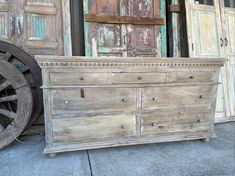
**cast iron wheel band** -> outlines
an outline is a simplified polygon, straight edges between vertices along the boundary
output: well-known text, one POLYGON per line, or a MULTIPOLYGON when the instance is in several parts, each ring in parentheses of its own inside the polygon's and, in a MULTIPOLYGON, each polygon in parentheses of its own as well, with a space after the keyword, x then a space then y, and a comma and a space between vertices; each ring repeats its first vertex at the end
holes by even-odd
POLYGON ((23 74, 29 84, 30 85, 33 97, 33 112, 31 117, 27 126, 27 128, 31 126, 40 116, 42 112, 43 105, 42 94, 42 89, 41 91, 40 87, 42 84, 41 74, 41 70, 37 63, 36 62, 33 57, 32 57, 27 53, 18 47, 14 45, 4 41, 0 41, 0 60, 4 60, 10 63, 16 67, 17 67, 19 71, 23 74))
POLYGON ((18 70, 11 64, 6 61, 0 60, 0 149, 8 145, 16 139, 21 133, 25 128, 31 116, 33 107, 33 101, 31 89, 27 81, 20 71, 18 70))

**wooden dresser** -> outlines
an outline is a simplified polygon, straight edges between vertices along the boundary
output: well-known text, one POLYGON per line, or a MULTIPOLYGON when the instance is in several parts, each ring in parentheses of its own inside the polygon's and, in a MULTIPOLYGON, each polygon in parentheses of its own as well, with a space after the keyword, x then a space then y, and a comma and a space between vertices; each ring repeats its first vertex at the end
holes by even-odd
POLYGON ((100 58, 78 57, 50 56, 35 56, 42 69, 43 82, 45 122, 46 140, 46 147, 43 153, 52 154, 60 152, 118 146, 141 144, 160 142, 199 139, 208 139, 214 136, 214 116, 218 82, 219 68, 224 64, 224 59, 157 58, 100 58))

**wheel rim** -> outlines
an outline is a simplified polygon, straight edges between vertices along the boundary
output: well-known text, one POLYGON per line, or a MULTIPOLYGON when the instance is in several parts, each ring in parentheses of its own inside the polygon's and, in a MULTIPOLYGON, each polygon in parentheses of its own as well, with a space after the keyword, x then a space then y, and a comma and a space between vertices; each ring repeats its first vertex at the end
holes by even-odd
POLYGON ((32 91, 33 99, 33 113, 30 119, 29 123, 27 127, 28 127, 39 118, 42 112, 43 105, 42 94, 42 89, 41 91, 40 87, 42 84, 41 74, 41 70, 34 59, 28 54, 24 51, 16 46, 4 41, 0 41, 0 60, 4 60, 10 63, 16 67, 18 68, 18 69, 24 76, 28 82, 32 91))
POLYGON ((33 107, 32 106, 33 100, 32 96, 31 89, 27 81, 21 73, 21 72, 17 70, 14 66, 9 63, 5 61, 0 61, 0 121, 0 125, 1 130, 0 133, 0 149, 6 146, 15 140, 21 133, 25 128, 30 118, 32 111, 33 107), (7 106, 8 103, 12 103, 15 102, 16 106, 7 106))

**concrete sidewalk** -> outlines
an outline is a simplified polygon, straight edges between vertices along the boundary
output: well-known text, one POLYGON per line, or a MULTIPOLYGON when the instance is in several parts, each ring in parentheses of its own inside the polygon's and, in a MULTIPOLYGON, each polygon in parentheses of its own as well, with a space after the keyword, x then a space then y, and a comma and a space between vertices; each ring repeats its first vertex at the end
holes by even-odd
POLYGON ((216 125, 216 133, 218 137, 207 143, 203 143, 197 140, 195 141, 178 142, 155 144, 113 148, 65 153, 58 155, 55 159, 50 159, 43 155, 42 153, 44 145, 44 138, 41 136, 27 137, 20 140, 24 140, 25 144, 20 144, 16 142, 7 148, 0 151, 0 176, 235 176, 235 123, 226 123, 222 124, 216 125))

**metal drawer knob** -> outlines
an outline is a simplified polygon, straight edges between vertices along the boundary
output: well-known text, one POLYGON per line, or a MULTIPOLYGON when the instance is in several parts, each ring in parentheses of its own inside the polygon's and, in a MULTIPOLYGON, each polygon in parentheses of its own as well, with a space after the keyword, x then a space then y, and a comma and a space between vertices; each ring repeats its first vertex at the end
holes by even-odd
POLYGON ((85 79, 82 77, 80 77, 80 80, 83 81, 85 79))
POLYGON ((157 101, 157 99, 158 98, 154 97, 153 96, 152 101, 157 101))
POLYGON ((139 75, 138 80, 142 80, 142 77, 140 76, 139 75))
POLYGON ((189 76, 190 79, 193 79, 195 77, 193 76, 189 76))
POLYGON ((127 102, 127 99, 126 98, 122 98, 122 102, 127 102))
POLYGON ((65 99, 64 104, 69 104, 71 102, 67 100, 66 101, 65 99))
POLYGON ((67 134, 71 132, 71 130, 69 129, 65 129, 65 133, 67 133, 67 134))
POLYGON ((126 126, 125 125, 121 125, 121 129, 126 129, 126 126))
POLYGON ((158 125, 155 121, 154 123, 153 121, 152 126, 157 126, 158 125))
POLYGON ((199 98, 202 99, 203 97, 203 95, 200 95, 199 98))

